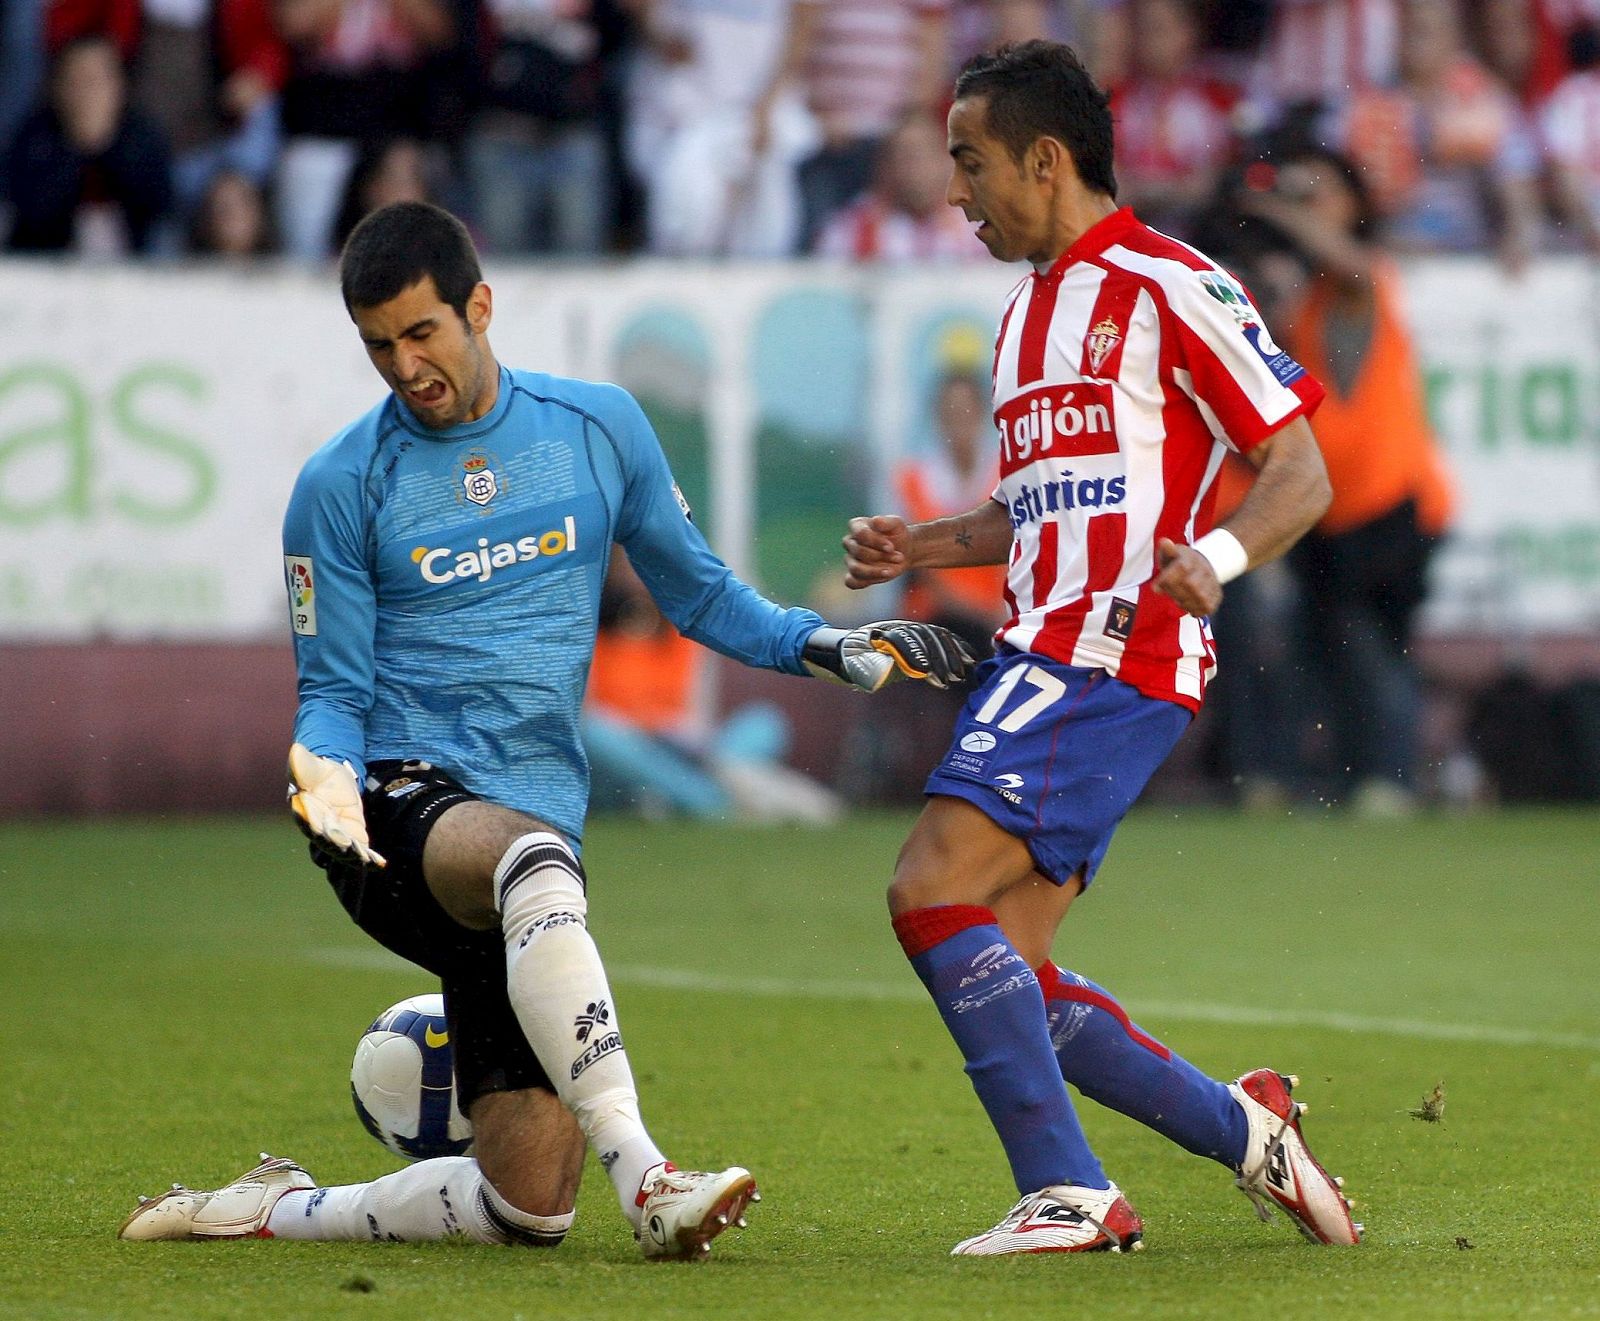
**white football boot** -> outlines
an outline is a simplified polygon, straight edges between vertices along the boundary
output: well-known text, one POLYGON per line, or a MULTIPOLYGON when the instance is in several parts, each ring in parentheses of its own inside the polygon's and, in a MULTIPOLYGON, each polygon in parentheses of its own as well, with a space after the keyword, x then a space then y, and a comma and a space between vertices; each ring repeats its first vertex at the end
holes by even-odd
POLYGON ((213 1191, 198 1191, 174 1183, 171 1190, 154 1198, 140 1198, 140 1204, 118 1230, 118 1238, 137 1241, 226 1238, 272 1238, 266 1227, 271 1212, 285 1192, 316 1188, 315 1179, 294 1162, 262 1153, 259 1164, 224 1187, 213 1191))
POLYGON ((1280 1207, 1306 1238, 1320 1244, 1359 1244, 1364 1227, 1351 1221, 1349 1201, 1342 1192, 1343 1180, 1330 1177, 1309 1151, 1298 1120, 1309 1108, 1290 1099, 1290 1092, 1299 1080, 1293 1075, 1281 1075, 1270 1069, 1263 1069, 1244 1075, 1228 1087, 1247 1115, 1249 1131, 1245 1160, 1237 1172, 1236 1185, 1252 1200, 1262 1221, 1271 1221, 1270 1206, 1280 1207))
POLYGON ((667 1163, 649 1170, 642 1180, 639 1197, 642 1214, 638 1238, 645 1257, 655 1259, 698 1259, 710 1252, 710 1242, 732 1224, 742 1228, 747 1224, 744 1213, 750 1204, 762 1200, 754 1179, 744 1168, 734 1167, 716 1173, 679 1171, 667 1163))
POLYGON ((1000 1223, 985 1233, 956 1244, 950 1255, 993 1255, 1058 1252, 1135 1251, 1143 1249, 1141 1219, 1115 1184, 1103 1190, 1071 1185, 1049 1187, 1021 1199, 1000 1223))

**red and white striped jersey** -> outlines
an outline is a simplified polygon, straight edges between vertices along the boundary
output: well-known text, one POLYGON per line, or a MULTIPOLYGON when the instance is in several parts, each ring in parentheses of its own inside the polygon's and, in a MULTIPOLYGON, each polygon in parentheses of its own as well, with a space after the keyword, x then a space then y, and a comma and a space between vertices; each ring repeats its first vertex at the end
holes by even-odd
POLYGON ((1198 709, 1216 658, 1208 621, 1192 617, 1153 587, 1159 538, 1190 544, 1211 527, 1215 481, 1227 447, 1243 453, 1321 401, 1323 388, 1272 340, 1242 285, 1194 249, 1144 226, 1126 207, 1093 226, 1046 271, 1027 276, 1008 299, 997 340, 994 367, 994 418, 1001 440, 1001 478, 993 497, 1008 510, 1014 530, 1006 593, 1010 615, 996 639, 1077 666, 1105 669, 1148 695, 1198 709))

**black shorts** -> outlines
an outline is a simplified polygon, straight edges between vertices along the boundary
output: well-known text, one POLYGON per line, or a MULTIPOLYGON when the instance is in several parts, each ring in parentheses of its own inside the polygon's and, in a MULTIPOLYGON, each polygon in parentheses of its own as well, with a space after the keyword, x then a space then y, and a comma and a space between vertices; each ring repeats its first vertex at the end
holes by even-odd
POLYGON ((326 873, 345 910, 362 930, 393 952, 440 977, 453 1052, 459 1106, 464 1114, 476 1097, 493 1092, 538 1088, 555 1091, 525 1037, 507 997, 505 940, 498 928, 476 932, 455 922, 438 903, 425 882, 422 869, 423 848, 429 831, 448 807, 479 798, 448 773, 425 762, 393 760, 369 764, 363 799, 370 842, 388 862, 384 868, 362 868, 333 857, 313 843, 310 856, 326 873))

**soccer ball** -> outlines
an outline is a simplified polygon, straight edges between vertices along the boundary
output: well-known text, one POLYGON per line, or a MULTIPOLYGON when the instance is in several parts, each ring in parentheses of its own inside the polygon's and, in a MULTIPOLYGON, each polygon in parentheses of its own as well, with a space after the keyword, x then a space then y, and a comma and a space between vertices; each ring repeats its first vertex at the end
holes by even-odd
POLYGON ((351 1070, 351 1093, 356 1113, 369 1133, 393 1153, 411 1161, 465 1154, 472 1144, 472 1128, 456 1104, 452 1056, 442 994, 414 996, 391 1007, 372 1022, 358 1042, 351 1070))

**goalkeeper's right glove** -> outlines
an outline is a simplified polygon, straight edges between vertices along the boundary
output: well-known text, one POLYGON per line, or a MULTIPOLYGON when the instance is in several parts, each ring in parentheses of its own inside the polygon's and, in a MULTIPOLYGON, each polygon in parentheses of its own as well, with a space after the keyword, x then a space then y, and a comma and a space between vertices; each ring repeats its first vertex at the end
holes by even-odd
POLYGON ((289 753, 289 807, 301 829, 317 847, 326 848, 342 859, 383 868, 387 860, 370 848, 357 777, 349 765, 313 753, 303 745, 294 743, 289 753))
POLYGON ((823 627, 813 632, 803 648, 803 659, 807 669, 819 677, 838 680, 872 693, 889 683, 908 676, 942 689, 963 680, 976 661, 961 639, 941 626, 906 620, 886 620, 851 630, 823 627))

